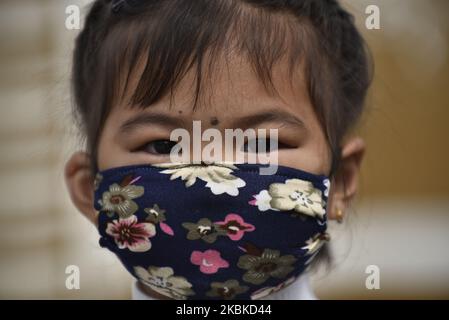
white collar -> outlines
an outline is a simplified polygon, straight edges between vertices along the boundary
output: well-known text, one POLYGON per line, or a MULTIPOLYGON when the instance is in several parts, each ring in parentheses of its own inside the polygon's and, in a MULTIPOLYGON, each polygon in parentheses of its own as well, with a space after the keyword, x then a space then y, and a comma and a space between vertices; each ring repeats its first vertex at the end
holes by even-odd
MULTIPOLYGON (((277 292, 271 294, 260 300, 317 300, 317 298, 314 294, 311 288, 308 275, 304 274, 299 277, 296 281, 287 287, 277 292)), ((158 300, 144 293, 138 285, 138 281, 136 279, 132 285, 132 300, 158 300)))

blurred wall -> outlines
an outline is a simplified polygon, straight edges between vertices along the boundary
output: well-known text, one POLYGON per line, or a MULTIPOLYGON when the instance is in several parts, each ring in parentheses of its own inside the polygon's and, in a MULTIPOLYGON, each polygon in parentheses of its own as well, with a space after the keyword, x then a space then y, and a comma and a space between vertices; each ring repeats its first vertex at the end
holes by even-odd
POLYGON ((438 197, 447 198, 449 194, 449 127, 447 123, 449 116, 449 2, 444 0, 422 1, 418 0, 374 1, 346 1, 354 12, 363 13, 365 5, 377 3, 382 11, 381 19, 382 29, 378 31, 363 31, 375 58, 376 74, 368 103, 368 107, 362 132, 369 146, 367 159, 364 169, 364 195, 372 197, 438 197))
MULTIPOLYGON (((348 1, 344 2, 354 13, 372 51, 376 66, 376 76, 368 101, 368 109, 358 131, 367 140, 368 150, 362 174, 362 184, 358 200, 345 224, 331 226, 334 261, 331 271, 314 275, 313 283, 320 298, 449 298, 449 259, 447 247, 449 243, 449 150, 448 146, 449 128, 446 123, 449 118, 449 64, 448 57, 449 35, 448 2, 444 0, 348 1), (368 4, 377 4, 381 10, 381 30, 368 31, 364 27, 365 9, 368 4), (381 290, 367 290, 365 286, 365 267, 370 264, 379 265, 381 272, 381 290)), ((65 28, 65 8, 72 4, 83 6, 89 1, 23 0, 19 1, 3 0, 0 6, 0 298, 129 298, 131 278, 111 254, 97 245, 97 232, 71 205, 64 186, 62 168, 70 153, 82 147, 71 121, 69 86, 71 53, 76 32, 65 28), (67 290, 65 269, 68 265, 79 265, 81 274, 81 290, 67 290)))

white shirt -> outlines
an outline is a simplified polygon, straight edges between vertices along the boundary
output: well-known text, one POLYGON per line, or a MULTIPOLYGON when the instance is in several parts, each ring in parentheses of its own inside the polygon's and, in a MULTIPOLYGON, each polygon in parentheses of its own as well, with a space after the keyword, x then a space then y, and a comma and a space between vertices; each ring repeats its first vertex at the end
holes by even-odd
MULTIPOLYGON (((308 275, 304 274, 299 277, 296 281, 287 287, 277 292, 271 294, 259 300, 317 300, 317 298, 314 294, 311 288, 308 275)), ((132 300, 158 300, 148 295, 139 288, 137 280, 132 283, 132 300)))

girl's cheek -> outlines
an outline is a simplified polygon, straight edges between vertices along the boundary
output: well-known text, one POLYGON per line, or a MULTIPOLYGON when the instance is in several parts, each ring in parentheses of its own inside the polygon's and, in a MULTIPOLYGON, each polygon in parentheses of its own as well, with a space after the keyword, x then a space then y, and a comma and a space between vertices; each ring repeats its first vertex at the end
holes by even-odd
POLYGON ((320 153, 316 153, 306 149, 302 148, 294 149, 283 150, 279 151, 278 160, 278 165, 283 166, 291 167, 297 169, 310 172, 316 174, 325 174, 329 171, 330 163, 329 158, 327 154, 322 154, 320 157, 320 153))

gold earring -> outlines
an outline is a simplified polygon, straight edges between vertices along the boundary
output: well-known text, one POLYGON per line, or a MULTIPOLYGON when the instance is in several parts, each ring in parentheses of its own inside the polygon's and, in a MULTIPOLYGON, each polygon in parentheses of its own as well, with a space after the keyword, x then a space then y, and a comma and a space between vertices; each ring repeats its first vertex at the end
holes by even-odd
POLYGON ((336 210, 336 219, 338 223, 342 223, 344 219, 344 213, 342 209, 338 208, 336 210))

